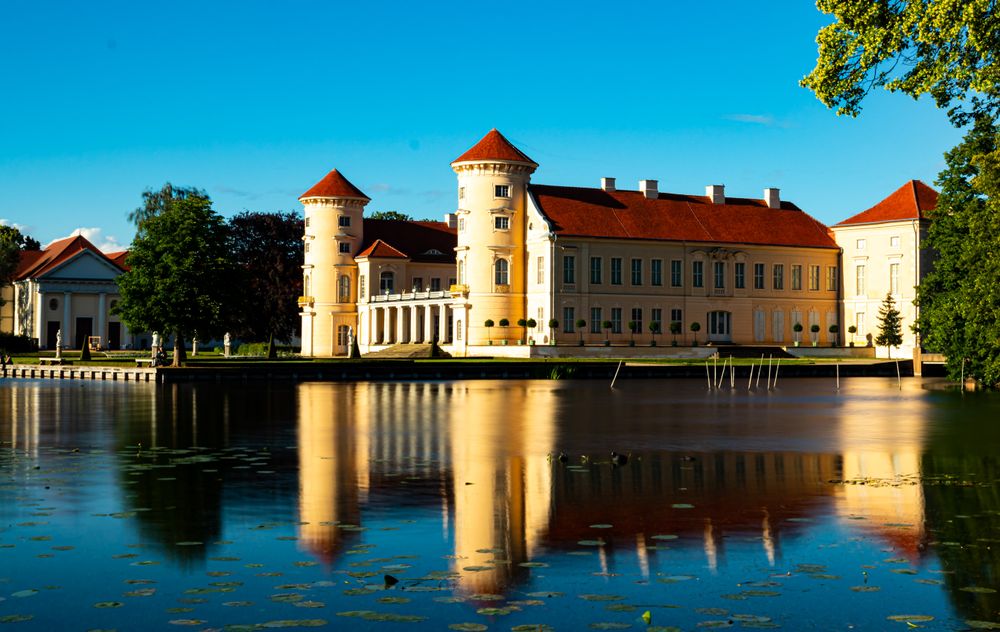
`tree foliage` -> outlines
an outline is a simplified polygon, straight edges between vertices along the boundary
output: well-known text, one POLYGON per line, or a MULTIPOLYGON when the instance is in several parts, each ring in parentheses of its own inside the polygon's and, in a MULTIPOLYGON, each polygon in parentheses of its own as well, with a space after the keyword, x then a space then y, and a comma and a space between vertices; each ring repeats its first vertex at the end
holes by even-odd
POLYGON ((817 0, 818 10, 834 16, 835 21, 820 30, 817 39, 819 54, 816 66, 801 82, 802 86, 811 89, 826 106, 837 109, 838 114, 858 116, 864 98, 874 89, 880 87, 912 96, 931 95, 938 107, 947 108, 952 123, 962 127, 982 115, 994 118, 1000 111, 1000 27, 995 0, 817 0))
POLYGON ((298 330, 300 321, 297 299, 303 292, 302 266, 303 262, 303 248, 302 243, 303 221, 296 213, 281 213, 242 212, 229 220, 233 259, 239 271, 240 306, 237 311, 234 332, 240 338, 259 341, 274 339, 288 342, 298 330))
MULTIPOLYGON (((0 224, 0 286, 10 283, 19 263, 21 252, 31 250, 38 250, 40 246, 39 242, 28 236, 24 235, 15 227, 0 224)), ((4 304, 4 300, 0 297, 0 307, 4 304)))
POLYGON ((875 339, 875 344, 879 346, 883 346, 887 347, 891 358, 891 347, 897 347, 903 342, 902 333, 902 316, 900 312, 896 307, 894 299, 891 294, 887 294, 880 307, 878 318, 878 324, 879 332, 875 339))
POLYGON ((407 214, 395 211, 375 211, 367 215, 367 219, 388 220, 397 220, 410 221, 414 218, 407 214))
POLYGON ((156 331, 175 334, 174 364, 179 365, 183 360, 184 341, 196 333, 203 338, 222 334, 231 323, 235 292, 239 291, 231 256, 228 230, 222 217, 213 210, 208 196, 199 195, 168 198, 159 211, 141 221, 126 262, 130 269, 117 279, 121 298, 115 310, 133 331, 156 331))
POLYGON ((958 379, 965 361, 965 373, 991 386, 1000 385, 1000 283, 1000 257, 996 248, 1000 241, 1000 128, 990 120, 981 117, 966 135, 963 142, 945 155, 946 168, 940 175, 937 183, 941 188, 936 209, 929 214, 931 219, 926 244, 936 252, 932 272, 925 276, 918 290, 918 328, 923 346, 946 355, 950 377, 958 379))
POLYGON ((168 182, 159 190, 148 189, 142 193, 143 204, 128 214, 128 220, 134 224, 137 228, 141 228, 142 223, 151 218, 164 212, 172 202, 184 200, 191 198, 198 198, 208 201, 209 197, 204 191, 193 187, 176 187, 168 182))

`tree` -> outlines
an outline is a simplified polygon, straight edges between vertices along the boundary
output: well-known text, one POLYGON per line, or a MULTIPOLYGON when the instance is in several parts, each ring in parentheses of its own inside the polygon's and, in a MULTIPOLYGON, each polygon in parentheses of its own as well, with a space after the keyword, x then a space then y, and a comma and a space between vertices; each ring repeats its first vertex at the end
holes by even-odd
POLYGON ((173 365, 178 367, 184 360, 184 342, 189 335, 196 331, 205 336, 221 335, 232 323, 232 312, 239 303, 235 295, 241 291, 236 282, 237 276, 232 260, 228 230, 222 217, 213 211, 209 198, 198 195, 166 200, 163 210, 141 221, 127 259, 128 270, 117 279, 121 298, 115 310, 129 328, 135 331, 151 331, 172 332, 175 338, 173 365))
POLYGON ((493 326, 494 328, 495 322, 491 319, 486 319, 484 322, 484 327, 487 328, 489 345, 492 345, 491 330, 493 326))
POLYGON ((605 343, 607 346, 610 342, 610 339, 609 335, 613 325, 612 321, 608 320, 604 320, 601 324, 602 328, 605 330, 606 338, 605 343))
MULTIPOLYGON (((21 252, 40 249, 40 243, 29 236, 24 235, 15 227, 0 224, 0 286, 10 283, 20 261, 21 252)), ((0 296, 0 307, 6 302, 0 296)))
POLYGON ((376 211, 368 214, 366 219, 391 220, 412 221, 413 218, 407 214, 395 211, 376 211))
POLYGON ((587 323, 585 319, 580 318, 575 321, 575 325, 579 334, 579 346, 583 346, 583 340, 584 330, 587 323))
POLYGON ((656 334, 661 333, 661 321, 649 321, 648 327, 650 331, 651 335, 651 342, 652 346, 655 346, 655 338, 656 334))
POLYGON ((965 364, 965 373, 989 386, 1000 386, 1000 320, 996 317, 1000 306, 1000 263, 995 246, 1000 240, 1000 127, 990 120, 980 118, 958 146, 945 154, 946 167, 936 182, 941 188, 936 209, 931 212, 926 244, 936 252, 933 269, 922 281, 917 294, 918 315, 917 328, 922 346, 945 355, 950 378, 958 379, 965 364))
POLYGON ((208 201, 208 195, 202 190, 191 187, 175 187, 168 182, 158 191, 148 189, 142 193, 143 204, 128 214, 128 220, 138 228, 147 220, 164 212, 172 202, 194 198, 198 198, 208 201))
POLYGON ((634 346, 634 337, 641 325, 636 321, 628 321, 627 325, 630 331, 630 344, 634 346))
MULTIPOLYGON (((296 334, 300 321, 297 299, 302 293, 303 279, 302 275, 303 253, 302 241, 303 221, 296 213, 266 213, 245 211, 228 220, 232 246, 232 257, 240 273, 239 285, 241 302, 234 325, 234 331, 238 337, 251 340, 288 341, 296 334)), ((269 344, 269 356, 273 356, 274 350, 273 344, 269 344)))
POLYGON ((996 61, 1000 30, 995 3, 984 1, 924 0, 817 0, 819 11, 834 15, 836 21, 822 28, 817 37, 819 54, 816 66, 801 82, 802 86, 811 89, 827 107, 836 108, 838 113, 856 116, 860 113, 862 100, 876 87, 917 97, 930 94, 939 108, 948 108, 948 115, 954 125, 961 127, 982 116, 995 118, 1000 111, 1000 85, 996 61))
POLYGON ((672 345, 676 347, 676 336, 681 333, 682 329, 682 324, 678 321, 672 321, 669 326, 670 332, 673 336, 672 345))
POLYGON ((689 327, 691 332, 694 334, 694 338, 693 345, 697 347, 697 332, 700 331, 701 327, 700 323, 696 322, 692 322, 689 327))
POLYGON ((878 322, 879 332, 875 339, 875 344, 879 346, 886 346, 891 359, 891 348, 899 346, 903 342, 901 329, 902 321, 901 313, 896 308, 894 300, 890 292, 883 301, 878 314, 878 322))

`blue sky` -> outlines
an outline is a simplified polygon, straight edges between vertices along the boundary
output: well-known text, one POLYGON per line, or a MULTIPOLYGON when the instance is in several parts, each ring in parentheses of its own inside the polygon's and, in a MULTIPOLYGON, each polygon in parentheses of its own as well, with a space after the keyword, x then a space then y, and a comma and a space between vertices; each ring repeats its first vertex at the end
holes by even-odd
POLYGON ((728 195, 759 198, 769 185, 822 221, 830 224, 869 207, 913 177, 932 184, 943 165, 942 153, 961 138, 931 102, 880 92, 870 97, 859 120, 836 116, 797 83, 815 65, 817 29, 830 20, 807 2, 785 0, 763 3, 525 3, 265 2, 83 3, 7 0, 0 33, 0 222, 18 225, 44 243, 80 230, 106 248, 127 245, 134 233, 125 216, 138 205, 142 190, 168 182, 207 189, 220 213, 300 209, 296 198, 335 166, 373 199, 368 210, 396 210, 431 219, 456 209, 455 178, 448 164, 494 126, 540 164, 533 182, 598 187, 600 176, 617 176, 619 188, 636 188, 639 179, 658 179, 662 191, 703 194, 706 184, 726 184, 728 195))

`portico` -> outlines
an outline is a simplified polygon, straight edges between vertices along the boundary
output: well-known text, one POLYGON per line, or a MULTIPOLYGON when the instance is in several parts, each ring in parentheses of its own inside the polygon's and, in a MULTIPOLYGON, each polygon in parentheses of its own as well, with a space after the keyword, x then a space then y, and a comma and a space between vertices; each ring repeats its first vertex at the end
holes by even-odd
POLYGON ((359 326, 358 339, 360 347, 367 348, 405 343, 426 343, 450 344, 453 340, 454 307, 449 293, 442 291, 427 291, 398 294, 386 294, 369 297, 369 302, 359 304, 359 326))

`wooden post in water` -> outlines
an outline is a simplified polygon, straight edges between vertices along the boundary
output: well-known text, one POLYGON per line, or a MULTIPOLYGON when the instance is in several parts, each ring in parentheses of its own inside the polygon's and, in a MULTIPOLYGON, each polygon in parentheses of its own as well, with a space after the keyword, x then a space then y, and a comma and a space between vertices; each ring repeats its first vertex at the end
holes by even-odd
POLYGON ((778 376, 778 371, 780 367, 780 362, 781 358, 779 357, 775 366, 775 373, 774 377, 773 388, 777 388, 776 387, 778 376))
MULTIPOLYGON (((752 387, 753 379, 754 368, 754 364, 755 363, 751 362, 748 383, 748 391, 750 391, 752 387)), ((759 378, 759 373, 758 375, 758 380, 759 378)))
POLYGON ((611 384, 611 389, 613 389, 621 367, 623 362, 621 359, 617 368, 611 384))
POLYGON ((735 371, 733 363, 733 356, 730 356, 730 385, 731 389, 735 389, 735 371))
POLYGON ((839 360, 836 364, 836 390, 840 391, 839 390, 839 360))
POLYGON ((755 385, 755 387, 759 388, 759 379, 763 371, 763 366, 764 354, 762 353, 760 364, 757 374, 757 379, 755 385))
POLYGON ((897 375, 898 389, 901 390, 901 378, 899 365, 899 361, 897 358, 895 362, 897 375))
POLYGON ((724 380, 725 375, 726 371, 726 361, 724 358, 722 373, 718 376, 718 380, 715 387, 721 389, 721 386, 724 380))
POLYGON ((768 367, 767 380, 766 389, 770 391, 771 385, 771 375, 772 357, 773 356, 769 355, 768 360, 768 367))
POLYGON ((706 358, 705 362, 706 378, 708 385, 709 390, 713 389, 712 388, 712 384, 710 372, 709 373, 708 359, 706 358))

